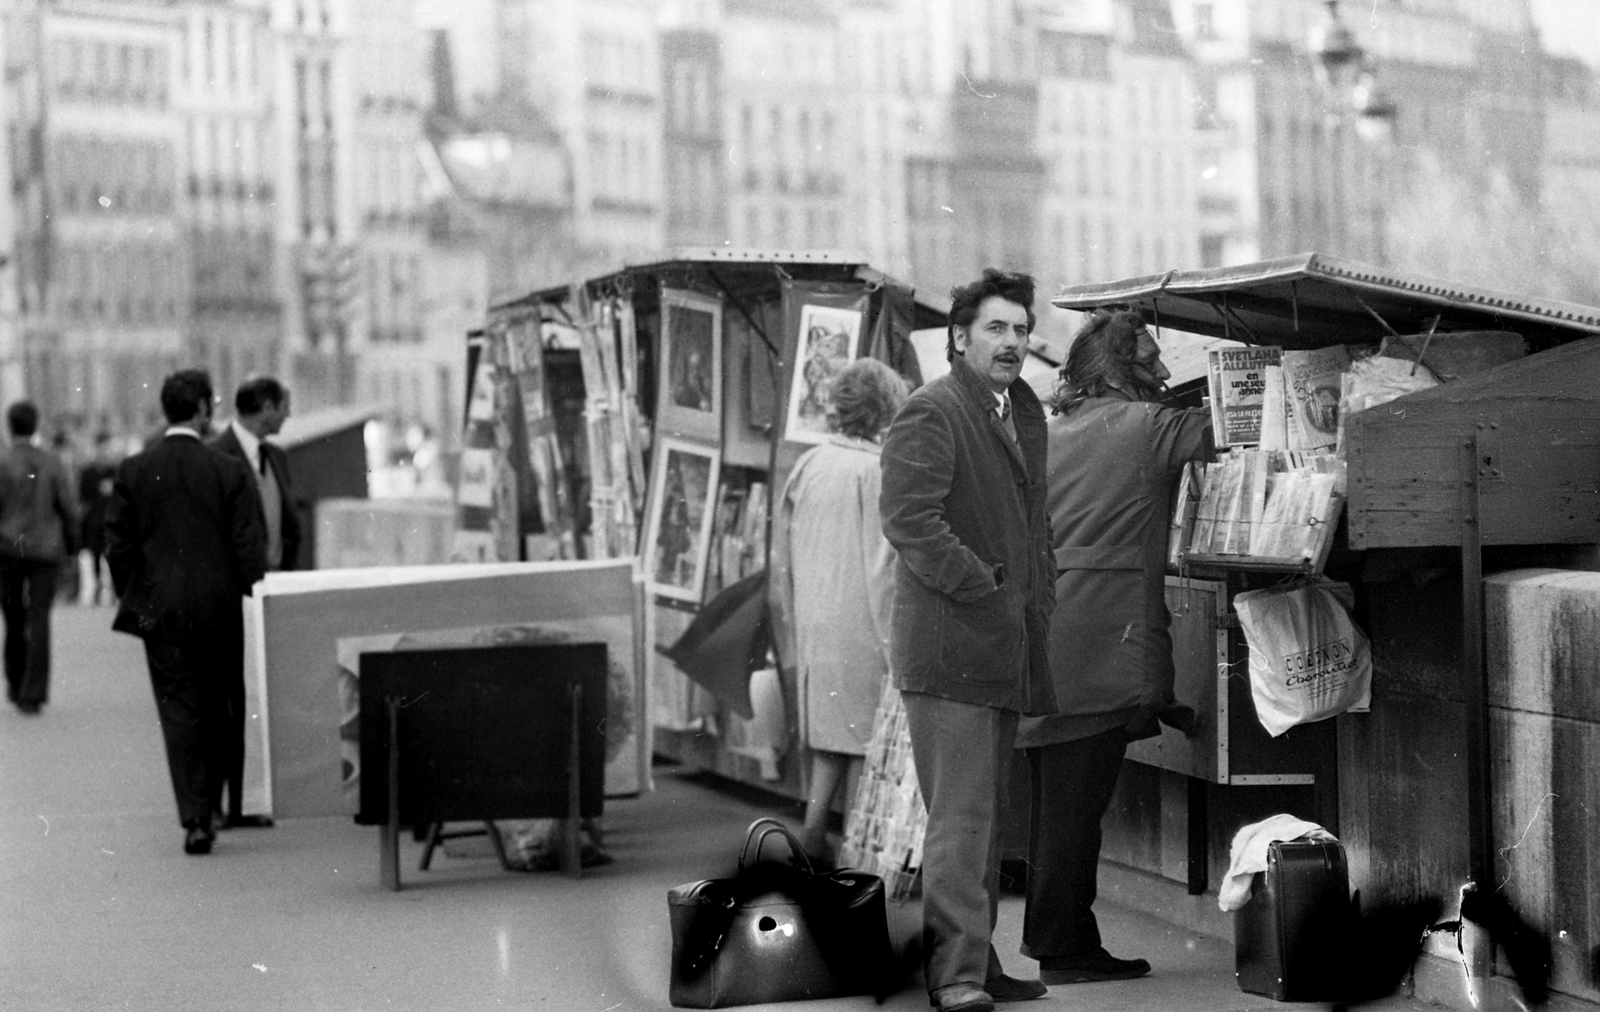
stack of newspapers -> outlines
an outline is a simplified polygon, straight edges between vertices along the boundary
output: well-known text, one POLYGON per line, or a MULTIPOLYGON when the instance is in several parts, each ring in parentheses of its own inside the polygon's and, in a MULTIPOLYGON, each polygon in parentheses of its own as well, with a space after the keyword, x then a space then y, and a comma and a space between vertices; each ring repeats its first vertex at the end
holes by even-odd
POLYGON ((1189 465, 1180 484, 1175 506, 1168 562, 1177 568, 1195 561, 1262 563, 1320 570, 1326 560, 1345 497, 1345 462, 1334 454, 1241 448, 1227 451, 1215 463, 1189 465))

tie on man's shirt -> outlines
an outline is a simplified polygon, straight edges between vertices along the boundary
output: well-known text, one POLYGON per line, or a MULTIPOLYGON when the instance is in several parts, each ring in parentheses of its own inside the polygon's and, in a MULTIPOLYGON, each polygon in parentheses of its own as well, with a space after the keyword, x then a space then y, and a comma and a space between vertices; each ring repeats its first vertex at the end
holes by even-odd
POLYGON ((996 409, 1003 427, 1013 443, 1017 443, 1017 434, 1012 416, 1009 395, 1001 393, 1001 403, 996 409))

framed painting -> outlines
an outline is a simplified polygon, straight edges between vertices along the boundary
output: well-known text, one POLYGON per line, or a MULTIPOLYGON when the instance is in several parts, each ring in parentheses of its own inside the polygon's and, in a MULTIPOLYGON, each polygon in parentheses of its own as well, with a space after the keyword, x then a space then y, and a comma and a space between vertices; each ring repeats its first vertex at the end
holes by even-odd
POLYGON ((653 593, 698 605, 702 601, 715 509, 715 500, 721 459, 717 449, 669 436, 662 436, 655 447, 644 557, 647 585, 653 593))
POLYGON ((720 299, 687 291, 663 288, 661 295, 661 317, 660 368, 656 417, 658 431, 665 435, 689 437, 717 445, 721 436, 722 396, 722 315, 720 299))
POLYGON ((793 441, 816 444, 826 442, 829 436, 828 416, 831 405, 829 388, 834 378, 857 357, 863 313, 858 310, 804 303, 800 308, 798 337, 785 423, 784 438, 793 441))

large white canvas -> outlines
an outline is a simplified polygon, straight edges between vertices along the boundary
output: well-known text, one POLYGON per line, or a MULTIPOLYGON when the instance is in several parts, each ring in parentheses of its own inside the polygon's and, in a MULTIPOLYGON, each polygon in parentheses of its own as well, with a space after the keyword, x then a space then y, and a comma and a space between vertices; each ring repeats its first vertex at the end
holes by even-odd
POLYGON ((257 588, 247 607, 247 707, 251 718, 245 790, 247 809, 284 817, 346 814, 340 744, 339 640, 357 637, 547 623, 602 622, 607 616, 627 620, 633 638, 630 650, 611 649, 627 663, 635 717, 633 739, 607 770, 606 791, 612 795, 636 793, 648 784, 649 722, 640 659, 639 594, 631 558, 580 562, 470 564, 272 573, 257 588))

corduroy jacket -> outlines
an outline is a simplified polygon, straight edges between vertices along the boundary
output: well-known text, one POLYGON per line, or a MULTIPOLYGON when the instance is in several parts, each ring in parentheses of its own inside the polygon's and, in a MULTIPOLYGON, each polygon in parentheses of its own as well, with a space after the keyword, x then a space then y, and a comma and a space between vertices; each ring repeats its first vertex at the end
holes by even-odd
POLYGON ((1013 382, 1008 390, 1017 440, 1010 439, 995 410, 998 403, 986 381, 957 357, 950 373, 916 390, 893 422, 881 453, 882 487, 879 506, 885 536, 898 553, 891 632, 891 673, 897 688, 1029 714, 1055 712, 1046 645, 1048 619, 1053 603, 1053 566, 1045 503, 1046 423, 1040 401, 1024 381, 1013 382))

